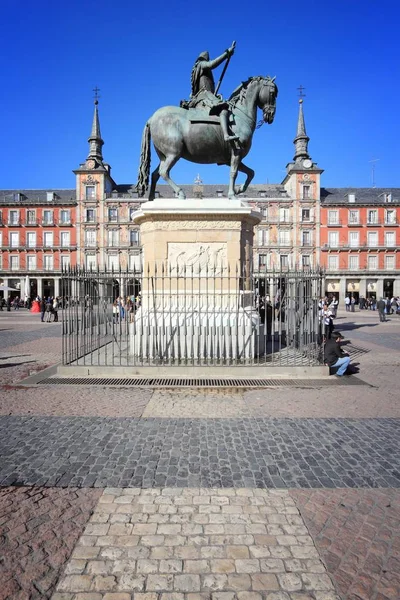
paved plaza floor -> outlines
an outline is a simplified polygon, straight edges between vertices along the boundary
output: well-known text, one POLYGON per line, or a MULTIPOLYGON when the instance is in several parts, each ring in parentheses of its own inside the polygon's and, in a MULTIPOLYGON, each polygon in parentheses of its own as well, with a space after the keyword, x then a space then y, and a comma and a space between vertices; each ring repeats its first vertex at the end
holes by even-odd
POLYGON ((165 389, 64 385, 19 385, 22 379, 61 360, 60 323, 40 323, 40 316, 23 311, 0 312, 0 600, 208 600, 400 600, 400 397, 398 371, 400 364, 400 317, 389 316, 387 323, 379 323, 378 312, 339 313, 335 325, 344 334, 364 385, 284 387, 260 389, 165 389))

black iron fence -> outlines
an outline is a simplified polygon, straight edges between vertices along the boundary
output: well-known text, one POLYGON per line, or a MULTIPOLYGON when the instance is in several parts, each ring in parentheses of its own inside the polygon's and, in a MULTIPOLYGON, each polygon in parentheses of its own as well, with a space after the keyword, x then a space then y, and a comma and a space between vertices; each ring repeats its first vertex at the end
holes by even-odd
POLYGON ((73 269, 63 273, 61 288, 63 298, 62 365, 89 366, 182 366, 186 365, 201 366, 318 366, 320 359, 318 301, 322 294, 324 277, 320 271, 273 271, 262 269, 256 272, 233 270, 228 267, 205 268, 199 272, 181 265, 174 267, 148 268, 144 271, 118 271, 73 269))

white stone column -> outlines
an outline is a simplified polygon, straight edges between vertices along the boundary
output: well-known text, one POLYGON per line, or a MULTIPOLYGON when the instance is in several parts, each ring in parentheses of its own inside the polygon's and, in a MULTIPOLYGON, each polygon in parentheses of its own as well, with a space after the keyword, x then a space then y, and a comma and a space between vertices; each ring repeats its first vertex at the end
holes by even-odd
POLYGON ((43 281, 41 277, 38 277, 37 280, 37 295, 41 298, 42 298, 43 292, 43 281))
MULTIPOLYGON (((9 291, 7 290, 5 290, 4 293, 4 300, 7 300, 9 295, 9 291)), ((2 277, 4 286, 8 286, 8 282, 9 282, 8 278, 3 278, 2 277)))
POLYGON ((385 296, 384 295, 383 278, 382 277, 378 277, 377 279, 376 286, 376 298, 378 301, 381 297, 385 296))
POLYGON ((361 278, 359 284, 359 294, 360 298, 362 295, 365 299, 366 297, 366 290, 367 292, 366 280, 365 278, 361 278))
POLYGON ((55 277, 54 280, 54 296, 57 297, 60 295, 60 279, 59 277, 55 277))
POLYGON ((344 301, 347 294, 346 283, 346 278, 347 277, 343 276, 340 278, 339 289, 339 301, 343 308, 345 305, 344 301))

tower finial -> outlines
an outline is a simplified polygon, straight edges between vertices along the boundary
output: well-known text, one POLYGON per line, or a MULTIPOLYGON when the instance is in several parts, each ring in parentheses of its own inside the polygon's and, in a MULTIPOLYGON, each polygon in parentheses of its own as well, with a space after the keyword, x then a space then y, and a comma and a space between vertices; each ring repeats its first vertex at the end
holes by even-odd
POLYGON ((308 152, 308 143, 310 138, 307 136, 304 118, 303 107, 303 100, 305 96, 304 92, 305 88, 301 85, 297 88, 299 91, 299 110, 297 126, 297 131, 296 136, 294 140, 295 148, 295 154, 294 159, 295 163, 301 163, 305 159, 310 159, 308 152))
POLYGON ((98 105, 98 99, 100 98, 99 94, 100 88, 99 88, 96 86, 93 90, 94 94, 95 92, 94 99, 95 100, 94 103, 96 105, 98 105))
POLYGON ((94 94, 94 105, 95 105, 92 125, 91 134, 88 140, 89 144, 89 154, 87 159, 94 159, 98 162, 102 162, 103 158, 102 153, 102 147, 104 143, 101 137, 100 125, 99 118, 98 109, 98 105, 99 93, 100 89, 96 86, 93 90, 94 94))

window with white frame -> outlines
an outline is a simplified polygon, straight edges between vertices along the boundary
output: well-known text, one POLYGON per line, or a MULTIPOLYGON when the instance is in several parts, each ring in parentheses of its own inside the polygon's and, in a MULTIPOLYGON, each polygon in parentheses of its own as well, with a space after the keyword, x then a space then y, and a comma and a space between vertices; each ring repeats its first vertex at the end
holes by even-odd
POLYGON ((86 254, 86 267, 88 270, 92 269, 93 271, 96 267, 96 254, 86 254))
POLYGON ((356 225, 359 224, 359 211, 357 210, 349 210, 348 217, 348 224, 356 225))
POLYGON ((109 254, 108 257, 108 269, 111 270, 117 271, 119 268, 119 255, 117 254, 109 254))
POLYGON ((85 246, 88 247, 95 247, 96 245, 96 230, 94 229, 89 229, 85 230, 85 246))
POLYGON ((10 246, 13 248, 19 247, 19 233, 17 232, 10 232, 9 235, 10 246))
POLYGON ((129 207, 129 220, 131 221, 133 220, 133 216, 136 211, 136 209, 131 207, 130 209, 129 207))
POLYGON ((378 211, 374 209, 375 210, 368 210, 367 217, 367 223, 370 224, 374 224, 378 223, 378 211))
POLYGON ((350 231, 349 234, 349 246, 352 247, 359 247, 359 231, 350 231))
POLYGON ((43 243, 44 247, 53 247, 53 232, 51 231, 49 232, 44 232, 43 235, 43 243))
POLYGON ((269 242, 269 230, 267 229, 259 229, 257 233, 258 242, 258 246, 267 246, 269 242))
POLYGON ((35 254, 28 254, 27 257, 27 270, 30 271, 35 271, 37 267, 37 258, 35 254))
POLYGON ((268 207, 264 205, 260 207, 260 211, 262 215, 262 219, 265 220, 267 220, 268 216, 268 207))
POLYGON ((339 256, 337 255, 329 255, 328 258, 328 267, 329 271, 337 271, 339 267, 339 256))
POLYGON ((0 270, 2 270, 3 266, 3 258, 1 253, 0 255, 0 270))
POLYGON ((357 254, 350 254, 349 257, 349 261, 348 266, 350 270, 358 270, 359 268, 359 255, 357 254))
POLYGON ((0 248, 2 245, 2 238, 3 240, 2 236, 2 233, 0 230, 0 248))
POLYGON ((87 208, 85 212, 85 222, 92 223, 96 222, 95 221, 95 209, 93 208, 87 208))
POLYGON ((311 246, 311 231, 307 230, 306 230, 302 232, 302 246, 311 246))
POLYGON ((118 222, 118 209, 116 208, 109 208, 108 211, 108 221, 111 222, 118 222))
POLYGON ((85 197, 87 200, 94 199, 95 199, 95 186, 93 185, 87 185, 85 191, 85 197))
POLYGON ((45 254, 43 257, 43 267, 45 271, 53 271, 54 269, 54 259, 53 254, 45 254))
POLYGON ((116 230, 112 229, 108 231, 108 246, 111 247, 118 247, 119 245, 119 230, 116 230))
POLYGON ((339 214, 337 210, 328 210, 328 224, 331 225, 338 225, 339 223, 339 214))
POLYGON ((70 255, 68 254, 64 255, 62 254, 60 258, 60 264, 61 270, 65 270, 69 268, 70 264, 70 255))
POLYGON ((70 211, 65 209, 60 211, 60 223, 63 224, 68 224, 71 222, 70 211))
POLYGON ((310 222, 311 218, 311 212, 309 208, 305 208, 301 210, 301 221, 304 222, 310 222))
POLYGON ((329 231, 328 234, 328 243, 329 247, 338 247, 339 245, 339 232, 337 231, 329 231))
POLYGON ((303 185, 302 191, 302 195, 303 199, 307 199, 311 197, 311 186, 307 185, 303 185))
POLYGON ((130 271, 141 272, 141 256, 137 254, 132 254, 130 255, 129 256, 129 269, 130 271))
POLYGON ((279 221, 282 223, 288 223, 290 220, 290 210, 287 208, 280 208, 279 211, 279 221))
POLYGON ((279 233, 279 245, 282 246, 289 246, 290 244, 290 231, 286 230, 280 230, 279 233))
POLYGON ((388 232, 385 232, 385 246, 388 247, 395 247, 395 232, 390 231, 386 231, 388 232))
POLYGON ((131 230, 130 231, 130 245, 133 246, 138 246, 139 244, 139 230, 133 229, 131 230))
POLYGON ((27 246, 28 248, 32 248, 36 247, 36 232, 27 232, 26 243, 27 241, 27 246))
POLYGON ((385 255, 385 269, 388 270, 394 270, 395 268, 395 255, 385 255))
POLYGON ((287 255, 280 255, 280 265, 281 269, 288 268, 289 266, 289 256, 287 255))
POLYGON ((367 242, 369 247, 377 247, 378 243, 378 232, 368 232, 367 238, 367 242))
POLYGON ((17 255, 10 255, 9 260, 9 264, 11 272, 12 271, 19 270, 19 256, 17 255))
POLYGON ((267 255, 265 254, 259 254, 258 257, 259 268, 265 268, 267 265, 267 255))
POLYGON ((9 213, 8 217, 8 221, 9 225, 18 225, 19 223, 19 211, 17 210, 10 210, 9 213))
POLYGON ((395 224, 396 222, 396 210, 392 209, 390 210, 386 210, 385 213, 385 223, 388 224, 395 224))
POLYGON ((310 267, 311 265, 311 260, 310 255, 302 255, 302 266, 303 268, 310 267))
POLYGON ((70 245, 70 232, 68 231, 64 231, 60 232, 60 246, 63 247, 69 247, 70 245))
POLYGON ((36 223, 36 211, 34 210, 27 210, 26 215, 26 221, 27 225, 35 225, 36 223))
POLYGON ((44 210, 43 213, 43 224, 48 225, 52 225, 53 223, 53 211, 51 210, 44 210))
POLYGON ((368 258, 368 268, 371 270, 376 270, 378 267, 378 256, 376 255, 369 255, 368 258))

